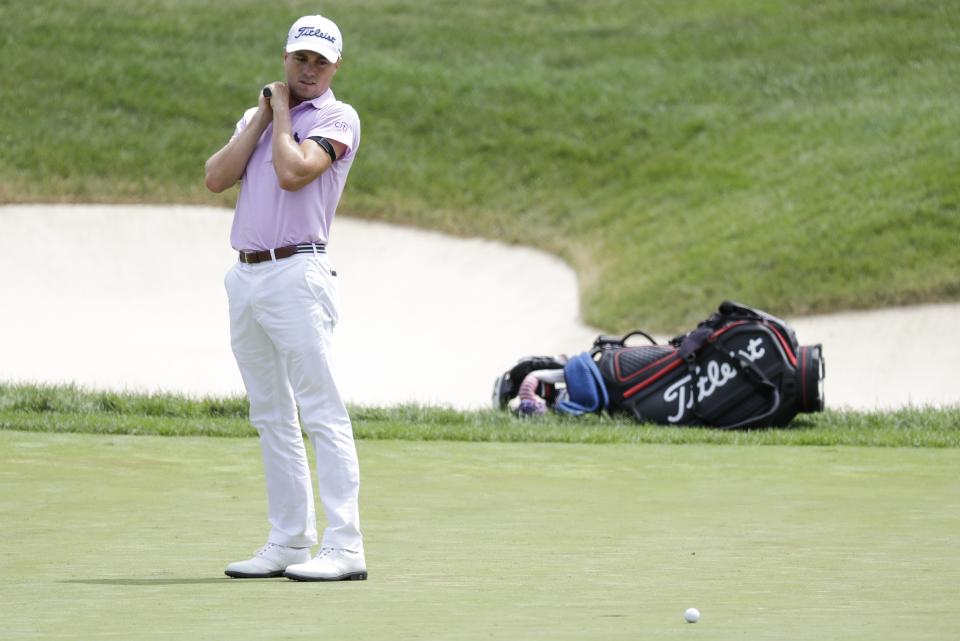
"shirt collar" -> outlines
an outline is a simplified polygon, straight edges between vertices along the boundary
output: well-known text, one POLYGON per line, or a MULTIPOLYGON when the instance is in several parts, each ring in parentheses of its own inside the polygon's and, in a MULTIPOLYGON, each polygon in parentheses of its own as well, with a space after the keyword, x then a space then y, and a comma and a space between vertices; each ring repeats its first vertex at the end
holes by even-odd
POLYGON ((293 109, 304 108, 305 105, 312 105, 312 108, 319 109, 327 104, 334 102, 336 100, 334 95, 332 89, 328 88, 323 94, 311 100, 302 102, 293 109))

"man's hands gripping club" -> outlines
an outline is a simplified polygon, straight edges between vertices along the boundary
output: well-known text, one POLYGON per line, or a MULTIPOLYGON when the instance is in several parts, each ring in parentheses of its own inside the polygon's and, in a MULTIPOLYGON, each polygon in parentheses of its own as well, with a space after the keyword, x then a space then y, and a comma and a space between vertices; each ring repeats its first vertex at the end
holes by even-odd
MULTIPOLYGON (((308 139, 300 142, 293 138, 290 111, 290 90, 285 82, 274 82, 263 87, 258 98, 258 110, 246 127, 206 162, 206 185, 212 192, 219 193, 233 186, 241 179, 258 141, 269 125, 273 125, 271 136, 271 154, 279 185, 284 190, 297 191, 324 173, 333 163, 326 151, 313 141, 308 139)), ((344 154, 347 147, 340 142, 331 140, 338 158, 344 154)))
MULTIPOLYGON (((317 178, 331 166, 332 162, 330 156, 312 140, 299 141, 293 137, 290 112, 290 90, 287 84, 282 82, 275 82, 262 88, 260 100, 261 109, 271 110, 273 128, 271 146, 274 167, 280 187, 288 191, 297 191, 317 178)), ((341 147, 338 152, 342 154, 346 147, 338 143, 341 147)))

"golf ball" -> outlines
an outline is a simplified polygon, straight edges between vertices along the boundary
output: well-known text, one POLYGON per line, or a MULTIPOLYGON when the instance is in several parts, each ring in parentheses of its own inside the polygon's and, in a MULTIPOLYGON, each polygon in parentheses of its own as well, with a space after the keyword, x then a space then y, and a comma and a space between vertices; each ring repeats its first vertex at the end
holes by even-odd
POLYGON ((686 622, 691 623, 697 623, 700 618, 700 613, 698 609, 694 608, 688 608, 684 614, 684 618, 686 622))

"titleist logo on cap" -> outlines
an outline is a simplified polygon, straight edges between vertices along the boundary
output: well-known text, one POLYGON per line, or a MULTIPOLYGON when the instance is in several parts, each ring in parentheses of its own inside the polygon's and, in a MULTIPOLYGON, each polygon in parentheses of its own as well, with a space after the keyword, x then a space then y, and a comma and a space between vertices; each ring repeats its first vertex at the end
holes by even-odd
POLYGON ((311 27, 301 27, 295 37, 297 39, 304 37, 314 37, 326 40, 333 44, 336 44, 336 37, 317 28, 311 27))

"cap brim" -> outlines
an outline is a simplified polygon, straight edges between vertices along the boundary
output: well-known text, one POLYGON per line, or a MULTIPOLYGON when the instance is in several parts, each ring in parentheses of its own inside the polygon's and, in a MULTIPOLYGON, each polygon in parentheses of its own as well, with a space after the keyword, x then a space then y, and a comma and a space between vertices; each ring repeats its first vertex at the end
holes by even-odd
POLYGON ((286 46, 286 53, 292 53, 299 51, 311 51, 319 54, 329 61, 334 63, 338 61, 340 56, 336 49, 332 47, 325 47, 307 42, 302 42, 298 43, 292 43, 286 46))

